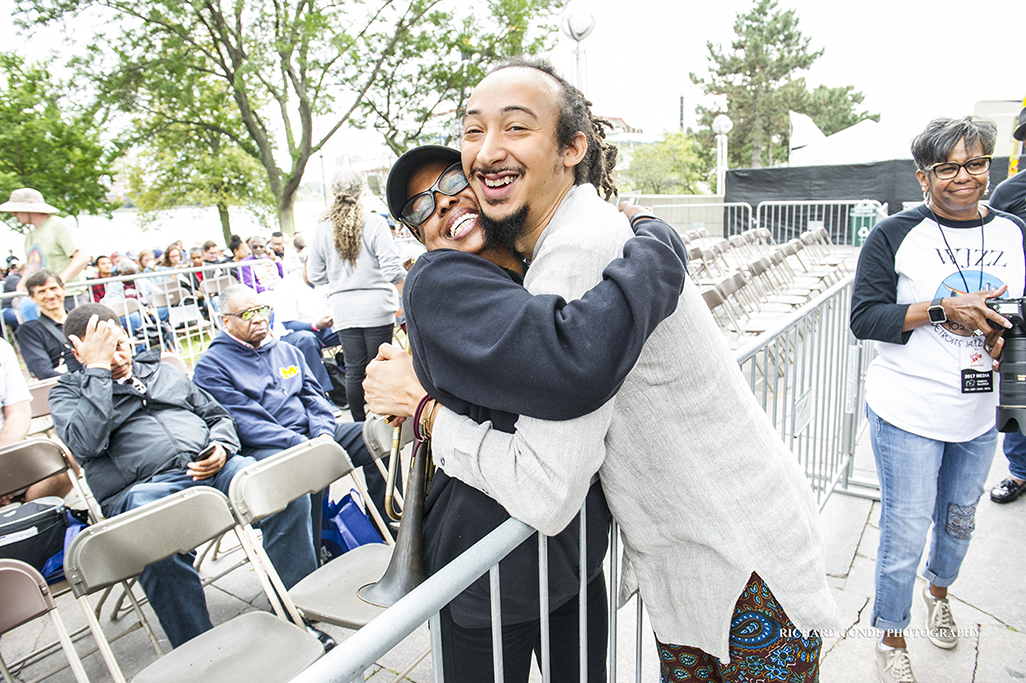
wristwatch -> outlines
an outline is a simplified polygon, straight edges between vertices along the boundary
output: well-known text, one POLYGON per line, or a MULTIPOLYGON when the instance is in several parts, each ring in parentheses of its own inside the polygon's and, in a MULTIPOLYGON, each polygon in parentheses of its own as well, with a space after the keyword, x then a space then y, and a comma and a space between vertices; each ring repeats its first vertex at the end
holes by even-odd
POLYGON ((928 313, 931 324, 941 324, 946 322, 947 318, 945 310, 942 305, 942 298, 936 298, 931 303, 928 309, 928 313))

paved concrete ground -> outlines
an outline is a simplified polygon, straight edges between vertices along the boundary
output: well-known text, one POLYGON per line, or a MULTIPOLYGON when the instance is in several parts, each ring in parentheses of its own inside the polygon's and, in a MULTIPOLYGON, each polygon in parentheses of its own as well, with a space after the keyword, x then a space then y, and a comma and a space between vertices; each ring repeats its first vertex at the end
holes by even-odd
MULTIPOLYGON (((1026 677, 1026 545, 1017 541, 1026 527, 1026 498, 1001 507, 984 498, 979 508, 974 539, 960 577, 951 590, 954 618, 966 634, 955 650, 939 650, 923 637, 909 638, 909 649, 920 683, 1021 683, 1026 677)), ((869 683, 876 680, 873 649, 878 633, 869 627, 878 526, 879 504, 866 499, 834 494, 823 513, 823 526, 827 547, 827 572, 843 617, 844 632, 825 637, 821 679, 826 683, 869 683)), ((249 609, 268 608, 255 576, 246 565, 216 581, 206 592, 215 625, 249 609)), ((368 681, 387 683, 428 646, 427 628, 421 627, 368 672, 368 681)), ((633 601, 618 612, 617 681, 634 681, 637 610, 633 601)), ((143 633, 138 630, 115 642, 113 648, 128 678, 156 659, 143 633)), ((40 620, 3 637, 0 647, 6 662, 52 638, 52 630, 40 620)), ((653 681, 657 678, 651 633, 646 623, 642 625, 643 681, 653 681)), ((856 476, 865 479, 875 479, 867 438, 856 456, 856 476)), ((68 595, 58 598, 61 613, 72 629, 85 623, 80 611, 68 595)), ((27 681, 64 661, 59 653, 15 673, 27 681)), ((98 655, 89 655, 84 662, 92 681, 110 680, 98 655)), ((217 561, 204 564, 202 573, 211 575, 231 566, 241 553, 236 551, 217 561)), ((412 670, 405 680, 427 683, 433 680, 429 658, 412 670)), ((1005 475, 1005 460, 999 452, 987 484, 994 484, 1005 475)), ((913 605, 913 626, 921 625, 926 613, 918 598, 913 605)), ((130 616, 111 622, 104 611, 103 624, 113 632, 132 620, 130 616)), ((66 670, 46 679, 55 683, 72 683, 73 676, 66 670)), ((351 632, 329 626, 323 628, 340 641, 351 632)), ((88 635, 77 642, 81 653, 93 646, 88 635)))
MULTIPOLYGON (((978 508, 974 538, 958 579, 949 592, 953 615, 964 636, 954 650, 936 649, 924 636, 907 638, 912 667, 921 683, 994 683, 1026 680, 1026 545, 1019 541, 1026 526, 1026 497, 1005 505, 994 504, 986 493, 978 508)), ((845 633, 826 639, 821 669, 823 682, 864 683, 876 682, 874 647, 880 633, 870 627, 875 561, 879 535, 879 502, 835 494, 828 502, 823 517, 828 576, 842 614, 845 633)), ((856 452, 856 474, 863 479, 875 479, 872 453, 866 437, 856 452)), ((988 488, 1007 476, 1007 463, 999 450, 988 478, 988 488)), ((911 627, 923 627, 927 612, 918 593, 913 603, 911 627)), ((916 589, 920 592, 926 580, 918 579, 916 589)))

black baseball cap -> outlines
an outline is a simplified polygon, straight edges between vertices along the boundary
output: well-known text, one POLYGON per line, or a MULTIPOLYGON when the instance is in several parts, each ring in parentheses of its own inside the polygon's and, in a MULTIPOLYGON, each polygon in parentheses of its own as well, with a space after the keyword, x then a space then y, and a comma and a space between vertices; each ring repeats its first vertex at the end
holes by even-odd
MULTIPOLYGON (((442 161, 448 166, 461 161, 460 151, 450 147, 438 145, 425 145, 408 150, 399 157, 390 171, 386 183, 386 197, 389 211, 396 220, 405 223, 400 216, 407 199, 406 193, 409 181, 415 171, 425 164, 434 161, 442 161)), ((408 226, 417 238, 421 239, 419 229, 408 226)))
POLYGON ((1013 134, 1014 138, 1021 141, 1026 141, 1026 108, 1023 108, 1020 113, 1018 119, 1018 125, 1013 134))

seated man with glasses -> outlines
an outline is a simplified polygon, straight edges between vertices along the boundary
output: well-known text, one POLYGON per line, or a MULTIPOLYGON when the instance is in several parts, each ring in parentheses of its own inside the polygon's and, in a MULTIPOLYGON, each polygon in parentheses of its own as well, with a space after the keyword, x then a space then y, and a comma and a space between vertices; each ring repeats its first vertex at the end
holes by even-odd
MULTIPOLYGON (((295 347, 275 339, 270 332, 271 310, 252 289, 243 285, 233 285, 223 290, 218 301, 224 326, 197 362, 193 378, 196 384, 211 394, 233 416, 242 447, 240 452, 259 460, 311 439, 327 436, 343 447, 355 466, 363 466, 369 495, 383 515, 385 484, 362 439, 362 423, 336 422, 333 409, 303 356, 295 347)), ((316 546, 320 533, 320 498, 316 495, 313 500, 314 536, 316 546)))
MULTIPOLYGON (((107 518, 195 486, 213 486, 227 495, 234 474, 256 461, 238 454, 239 442, 231 417, 210 395, 197 387, 181 370, 160 360, 160 349, 150 349, 133 358, 132 344, 114 311, 100 304, 84 304, 69 312, 62 328, 82 369, 63 374, 48 398, 56 431, 85 472, 86 479, 107 518)), ((146 568, 138 579, 173 648, 212 628, 201 582, 188 554, 173 555, 146 568)), ((316 568, 309 527, 309 498, 305 495, 260 523, 265 551, 288 589, 316 568)))

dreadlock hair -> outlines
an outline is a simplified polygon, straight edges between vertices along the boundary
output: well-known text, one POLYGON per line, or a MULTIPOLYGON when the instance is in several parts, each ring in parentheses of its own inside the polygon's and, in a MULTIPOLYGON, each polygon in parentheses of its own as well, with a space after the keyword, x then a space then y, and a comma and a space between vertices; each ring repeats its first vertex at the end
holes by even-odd
POLYGON ((587 150, 583 159, 575 168, 575 184, 591 183, 607 200, 617 192, 612 176, 612 171, 615 166, 618 151, 615 145, 606 142, 606 129, 612 129, 612 123, 605 119, 593 116, 591 109, 592 104, 582 92, 559 75, 551 63, 545 60, 520 55, 500 63, 490 73, 506 68, 519 67, 537 69, 555 80, 560 89, 559 111, 557 122, 556 139, 561 151, 570 147, 577 132, 584 133, 587 143, 587 150))
POLYGON ((329 221, 333 230, 334 245, 341 260, 348 261, 353 267, 361 250, 363 211, 359 198, 364 188, 364 181, 362 176, 350 167, 343 167, 336 174, 331 183, 333 198, 332 205, 322 216, 321 220, 329 221))

